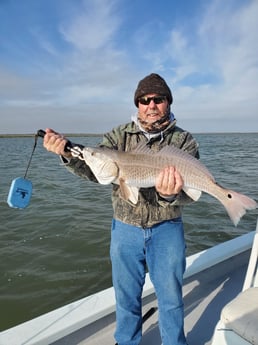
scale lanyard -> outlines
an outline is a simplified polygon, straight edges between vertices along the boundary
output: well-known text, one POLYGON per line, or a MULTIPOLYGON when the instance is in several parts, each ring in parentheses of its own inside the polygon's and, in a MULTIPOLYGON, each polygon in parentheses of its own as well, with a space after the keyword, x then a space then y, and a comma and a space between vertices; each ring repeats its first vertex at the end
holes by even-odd
MULTIPOLYGON (((16 178, 12 181, 7 200, 8 205, 13 208, 17 208, 22 209, 28 206, 30 202, 30 200, 32 193, 32 185, 31 181, 27 179, 28 172, 32 159, 34 153, 37 145, 38 137, 44 138, 46 132, 41 129, 37 131, 32 152, 28 162, 24 177, 20 177, 16 178)), ((64 149, 66 151, 71 152, 72 156, 83 160, 83 147, 79 145, 76 145, 69 141, 68 140, 64 149)))
POLYGON ((38 135, 39 137, 38 132, 35 136, 35 139, 33 149, 30 157, 28 163, 27 167, 25 172, 24 179, 26 179, 28 172, 28 170, 30 166, 32 159, 34 153, 37 145, 38 135))
POLYGON ((24 177, 19 177, 14 179, 11 184, 8 195, 7 200, 8 205, 13 208, 23 209, 29 205, 32 193, 32 185, 31 181, 26 178, 28 173, 28 170, 30 166, 32 158, 36 148, 39 134, 37 133, 35 136, 35 140, 33 149, 30 157, 27 166, 24 177))

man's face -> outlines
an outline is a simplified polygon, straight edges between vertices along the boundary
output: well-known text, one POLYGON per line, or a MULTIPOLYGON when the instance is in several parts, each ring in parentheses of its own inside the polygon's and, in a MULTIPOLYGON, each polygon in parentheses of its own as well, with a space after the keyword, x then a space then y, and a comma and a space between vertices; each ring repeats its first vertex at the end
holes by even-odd
POLYGON ((140 98, 138 104, 138 115, 141 120, 151 124, 162 118, 166 113, 169 105, 167 100, 166 97, 160 95, 153 93, 155 94, 148 94, 140 98))

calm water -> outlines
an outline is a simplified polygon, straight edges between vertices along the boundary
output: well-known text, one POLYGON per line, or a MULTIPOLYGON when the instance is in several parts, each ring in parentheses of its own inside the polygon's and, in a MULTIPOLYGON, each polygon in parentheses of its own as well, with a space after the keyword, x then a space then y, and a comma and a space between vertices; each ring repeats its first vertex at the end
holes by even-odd
MULTIPOLYGON (((1 217, 0 232, 0 310, 6 310, 0 317, 0 330, 2 330, 100 290, 111 286, 111 268, 109 258, 110 225, 112 214, 110 199, 110 186, 100 186, 72 175, 60 166, 59 158, 43 149, 39 140, 28 175, 33 184, 33 194, 29 207, 23 210, 12 209, 7 205, 6 200, 11 183, 14 178, 24 175, 34 142, 34 138, 0 138, 1 163, 0 168, 0 213, 1 217)), ((258 134, 195 134, 200 144, 201 159, 212 172, 220 184, 244 193, 258 200, 257 176, 258 164, 258 134)), ((257 211, 252 211, 243 217, 237 228, 233 226, 224 209, 214 198, 204 194, 198 202, 185 208, 184 217, 188 255, 255 229, 257 211)), ((70 140, 87 145, 94 145, 101 140, 95 137, 83 137, 70 140)))

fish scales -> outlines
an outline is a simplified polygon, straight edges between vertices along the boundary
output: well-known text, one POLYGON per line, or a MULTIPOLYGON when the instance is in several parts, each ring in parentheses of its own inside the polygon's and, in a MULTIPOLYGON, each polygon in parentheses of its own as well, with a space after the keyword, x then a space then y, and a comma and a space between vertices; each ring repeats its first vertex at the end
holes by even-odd
POLYGON ((119 177, 123 178, 126 177, 127 182, 133 184, 138 187, 149 187, 154 186, 157 176, 162 169, 169 166, 175 166, 182 176, 184 181, 185 185, 189 187, 193 186, 197 189, 202 190, 211 179, 212 183, 214 180, 213 176, 208 172, 205 166, 203 166, 201 162, 195 159, 192 160, 190 155, 185 156, 187 159, 182 159, 177 150, 172 149, 170 153, 152 153, 154 154, 146 153, 145 154, 139 153, 133 153, 127 152, 125 154, 118 152, 116 161, 120 168, 119 177), (189 168, 188 160, 191 162, 191 171, 189 168))
POLYGON ((236 226, 240 219, 246 212, 246 210, 255 209, 257 205, 256 201, 244 195, 222 187, 216 183, 214 177, 203 163, 187 153, 173 146, 167 146, 163 148, 158 152, 154 152, 145 145, 140 144, 135 150, 128 152, 118 151, 105 148, 84 148, 83 155, 85 161, 89 166, 99 182, 102 184, 115 183, 120 185, 121 197, 135 204, 138 202, 138 189, 144 187, 151 187, 155 186, 156 179, 161 170, 169 166, 174 166, 181 175, 183 179, 183 190, 187 194, 194 200, 198 200, 202 192, 206 192, 220 201, 227 211, 229 216, 236 226))

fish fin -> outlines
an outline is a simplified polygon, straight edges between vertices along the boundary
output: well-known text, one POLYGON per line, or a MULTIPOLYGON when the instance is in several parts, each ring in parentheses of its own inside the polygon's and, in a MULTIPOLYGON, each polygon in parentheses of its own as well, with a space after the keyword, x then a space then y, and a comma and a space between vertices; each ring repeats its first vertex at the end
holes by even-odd
POLYGON ((120 194, 123 199, 127 201, 128 200, 135 204, 138 202, 138 197, 139 191, 138 187, 130 186, 129 186, 125 183, 124 179, 120 178, 119 180, 120 190, 120 194))
POLYGON ((168 155, 168 154, 170 155, 176 152, 177 153, 184 154, 188 156, 189 154, 182 150, 172 145, 168 145, 161 148, 161 150, 156 152, 156 151, 151 150, 149 146, 144 143, 141 142, 137 144, 137 146, 130 152, 137 153, 147 154, 156 155, 154 154, 161 155, 161 154, 168 155))
POLYGON ((202 193, 201 191, 187 187, 183 187, 184 192, 192 199, 195 201, 196 201, 201 197, 202 193))
POLYGON ((221 199, 221 200, 218 198, 224 206, 225 207, 230 218, 234 224, 236 227, 241 218, 246 212, 248 210, 256 209, 258 205, 257 205, 256 201, 244 195, 231 190, 223 190, 226 191, 226 198, 221 199))
POLYGON ((138 145, 132 150, 129 152, 133 153, 150 154, 155 154, 155 152, 154 152, 149 148, 150 147, 145 144, 147 143, 138 143, 138 145))
POLYGON ((115 178, 114 176, 103 177, 99 175, 96 174, 98 173, 94 173, 94 175, 96 178, 99 184, 105 185, 112 184, 110 183, 114 182, 115 178))

